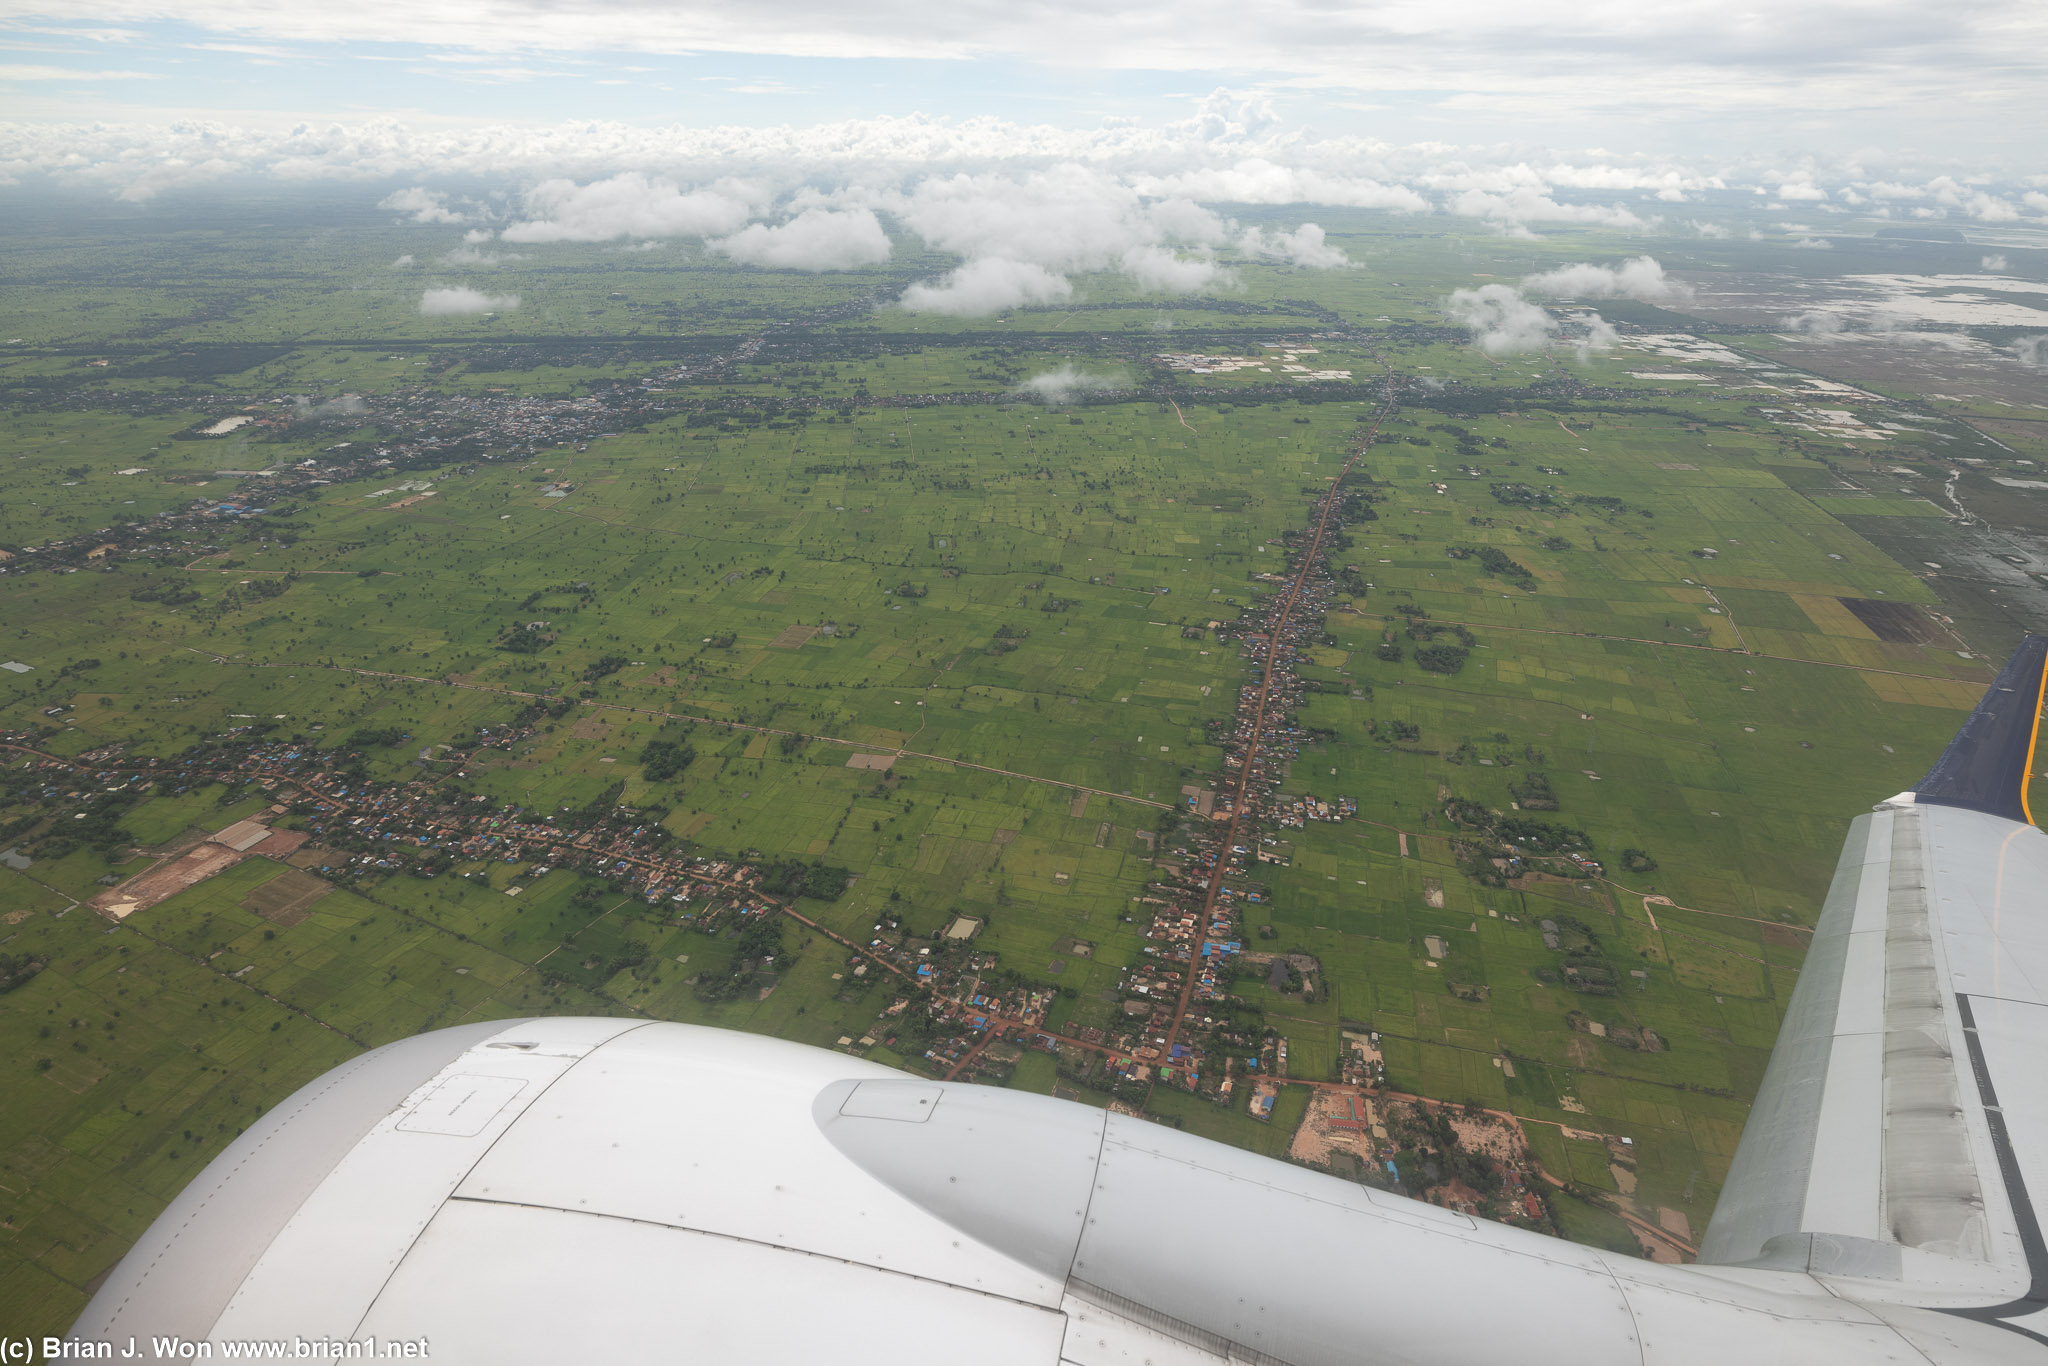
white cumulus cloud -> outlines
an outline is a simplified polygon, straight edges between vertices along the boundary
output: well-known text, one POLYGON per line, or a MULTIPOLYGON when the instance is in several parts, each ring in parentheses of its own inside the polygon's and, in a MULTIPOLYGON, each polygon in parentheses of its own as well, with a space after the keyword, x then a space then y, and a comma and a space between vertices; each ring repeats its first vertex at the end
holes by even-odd
POLYGON ((1261 229, 1248 229, 1239 240, 1240 249, 1255 257, 1277 258, 1305 268, 1330 269, 1351 265, 1350 261, 1343 251, 1326 243, 1325 231, 1316 223, 1304 223, 1291 233, 1271 232, 1261 229))
POLYGON ((966 263, 937 282, 917 282, 905 290, 899 302, 907 311, 972 316, 986 315, 1019 306, 1060 303, 1072 297, 1071 282, 1037 264, 990 256, 966 263))
MULTIPOLYGON (((1454 291, 1444 303, 1446 315, 1472 332, 1475 345, 1489 355, 1499 356, 1548 349, 1555 341, 1569 346, 1576 359, 1583 362, 1620 344, 1616 329, 1596 313, 1584 310, 1571 315, 1568 327, 1541 306, 1530 301, 1521 287, 1496 283, 1454 291)), ((1558 276, 1569 271, 1602 271, 1600 267, 1582 266, 1551 273, 1558 276)), ((1603 271, 1607 278, 1619 272, 1603 271)), ((1609 288, 1609 295, 1623 291, 1609 288)))
POLYGON ((1108 269, 1132 248, 1175 241, 1195 246, 1223 241, 1228 228, 1216 214, 1185 200, 1149 201, 1117 176, 1072 164, 1022 176, 957 174, 925 177, 909 193, 886 204, 907 227, 935 247, 969 258, 990 257, 1032 263, 1057 272, 1108 269))
POLYGON ((409 214, 414 223, 453 224, 467 221, 467 216, 448 207, 446 195, 417 186, 393 192, 378 203, 379 208, 409 214))
POLYGON ((1558 324, 1545 309, 1528 301, 1517 288, 1499 283, 1455 290, 1445 304, 1445 312, 1454 322, 1469 329, 1480 349, 1490 355, 1503 355, 1543 349, 1558 334, 1558 324))
POLYGON ((1596 313, 1591 313, 1578 320, 1585 330, 1581 334, 1572 339, 1571 343, 1576 359, 1583 363, 1591 360, 1595 355, 1612 349, 1619 345, 1619 336, 1615 328, 1596 313))
POLYGON ((505 241, 524 243, 610 241, 625 237, 648 238, 721 235, 736 232, 748 222, 764 195, 759 189, 724 180, 709 188, 685 190, 670 181, 652 178, 635 170, 580 185, 570 179, 552 179, 535 186, 525 197, 526 218, 505 228, 501 235, 505 241))
POLYGON ((431 316, 467 315, 509 311, 518 307, 521 298, 515 294, 493 295, 468 287, 429 288, 423 292, 419 305, 420 313, 431 316))
POLYGON ((1199 201, 1263 205, 1304 203, 1361 208, 1389 209, 1406 212, 1428 212, 1430 200, 1402 183, 1385 183, 1372 177, 1285 164, 1263 157, 1250 157, 1224 165, 1163 174, 1142 173, 1133 178, 1136 186, 1143 194, 1164 197, 1177 196, 1199 201))
POLYGON ((744 264, 818 272, 853 269, 888 261, 892 245, 875 214, 866 207, 840 211, 809 207, 782 225, 752 224, 731 236, 709 242, 707 247, 744 264))
POLYGON ((1810 202, 1826 200, 1829 196, 1827 191, 1802 178, 1785 182, 1778 186, 1777 193, 1779 199, 1786 202, 1810 202))
POLYGON ((1647 228, 1650 223, 1622 204, 1602 205, 1561 203, 1536 185, 1523 185, 1502 193, 1473 187, 1458 194, 1446 205, 1455 214, 1490 221, 1511 231, 1526 231, 1526 224, 1544 222, 1585 223, 1632 230, 1647 228))
POLYGON ((1104 373, 1083 371, 1068 363, 1052 371, 1035 375, 1015 386, 1019 394, 1053 404, 1066 403, 1079 394, 1109 392, 1127 388, 1127 378, 1120 373, 1104 373))
POLYGON ((1132 247, 1120 260, 1121 268, 1141 290, 1148 292, 1185 294, 1197 292, 1213 285, 1234 283, 1234 276, 1209 257, 1201 255, 1184 256, 1164 247, 1132 247))
POLYGON ((1610 268, 1588 263, 1573 264, 1527 277, 1521 283, 1526 292, 1553 297, 1584 298, 1626 297, 1646 301, 1682 297, 1691 294, 1689 287, 1667 277, 1660 263, 1649 255, 1627 259, 1618 267, 1610 268))
POLYGON ((1780 325, 1789 331, 1819 337, 1827 337, 1842 333, 1847 325, 1846 321, 1840 314, 1825 310, 1808 310, 1798 314, 1786 316, 1780 320, 1780 325))
MULTIPOLYGON (((1140 191, 1129 177, 1068 162, 1024 175, 954 173, 920 178, 906 191, 872 191, 865 197, 934 248, 966 258, 963 267, 943 286, 916 286, 903 297, 906 308, 940 308, 933 300, 968 300, 986 297, 996 301, 973 312, 1048 300, 1047 290, 1068 289, 1067 274, 1100 271, 1119 273, 1144 292, 1188 293, 1236 282, 1230 271, 1213 258, 1213 249, 1231 238, 1233 227, 1212 210, 1178 194, 1158 198, 1140 191)), ((835 201, 848 203, 859 191, 841 190, 835 201)), ((1315 244, 1313 235, 1297 244, 1305 250, 1315 244)))

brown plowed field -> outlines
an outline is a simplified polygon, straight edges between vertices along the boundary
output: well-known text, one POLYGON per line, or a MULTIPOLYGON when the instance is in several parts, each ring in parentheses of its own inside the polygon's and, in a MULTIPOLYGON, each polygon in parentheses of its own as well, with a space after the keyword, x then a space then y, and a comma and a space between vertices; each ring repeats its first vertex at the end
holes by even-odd
POLYGON ((1920 608, 1908 603, 1844 597, 1837 600, 1880 640, 1921 645, 1936 643, 1940 637, 1935 627, 1920 608))
POLYGON ((309 916, 313 904, 333 890, 331 885, 299 869, 289 869, 249 894, 242 903, 243 907, 281 926, 289 927, 300 923, 309 916))

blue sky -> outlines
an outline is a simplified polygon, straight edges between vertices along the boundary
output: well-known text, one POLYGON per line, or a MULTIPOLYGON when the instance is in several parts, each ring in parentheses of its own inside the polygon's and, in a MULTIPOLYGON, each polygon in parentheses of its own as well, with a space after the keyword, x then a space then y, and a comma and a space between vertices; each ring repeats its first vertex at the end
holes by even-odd
MULTIPOLYGON (((53 20, 0 31, 0 78, 13 118, 199 117, 251 119, 394 116, 440 121, 559 121, 579 119, 760 125, 920 113, 1071 125, 1180 112, 1217 82, 1180 72, 1084 70, 1022 61, 999 54, 973 57, 827 57, 718 52, 508 50, 401 42, 270 40, 164 20, 100 26, 53 20)), ((1227 73, 1255 83, 1262 72, 1227 73)))

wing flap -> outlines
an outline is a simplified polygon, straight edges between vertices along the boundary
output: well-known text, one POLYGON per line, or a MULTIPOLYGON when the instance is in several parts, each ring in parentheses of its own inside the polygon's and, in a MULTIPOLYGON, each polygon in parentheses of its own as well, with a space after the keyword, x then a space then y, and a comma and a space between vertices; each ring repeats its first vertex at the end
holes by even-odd
POLYGON ((2048 1261, 2030 1191, 2048 1187, 2048 1102, 2036 1101, 2048 1056, 2048 836, 2027 821, 2048 655, 2048 638, 2029 638, 1916 792, 1903 794, 1853 822, 1771 1062, 1701 1249, 1701 1261, 1794 1269, 1893 1285, 1893 1298, 1943 1303, 2016 1323, 2048 1309, 2048 1261), (2023 1099, 2001 1104, 1999 1095, 2017 1088, 2023 1099))

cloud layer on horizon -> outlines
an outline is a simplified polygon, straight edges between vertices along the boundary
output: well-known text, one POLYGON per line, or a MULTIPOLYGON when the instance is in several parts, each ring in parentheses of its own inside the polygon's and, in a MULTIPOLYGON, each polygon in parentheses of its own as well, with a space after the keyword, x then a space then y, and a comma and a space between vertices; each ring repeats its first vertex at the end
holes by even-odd
MULTIPOLYGON (((993 173, 925 176, 900 185, 801 188, 781 199, 757 181, 724 180, 699 190, 633 171, 585 183, 551 178, 496 211, 510 220, 496 235, 514 243, 599 243, 696 238, 707 253, 752 266, 820 272, 876 266, 891 259, 893 248, 881 215, 934 250, 959 258, 960 264, 942 277, 915 282, 900 300, 907 310, 979 316, 1023 305, 1059 303, 1073 296, 1072 275, 1109 273, 1145 293, 1188 294, 1235 285, 1236 275, 1218 253, 1233 247, 1251 259, 1275 259, 1313 270, 1350 264, 1313 221, 1287 229, 1243 228, 1187 198, 1148 198, 1119 175, 1070 163, 1018 176, 993 173)), ((449 208, 446 196, 417 186, 386 196, 379 205, 420 222, 470 221, 449 208)), ((442 258, 446 264, 493 265, 504 259, 477 249, 490 232, 471 228, 462 247, 442 258)))
MULTIPOLYGON (((1261 93, 1220 90, 1193 102, 1190 116, 1155 126, 1111 122, 1086 131, 981 119, 878 118, 803 126, 646 129, 622 124, 416 128, 390 120, 269 131, 189 123, 160 128, 0 124, 0 182, 95 192, 142 206, 167 193, 218 193, 225 181, 268 188, 365 183, 399 225, 468 229, 443 265, 485 267, 520 258, 486 252, 481 244, 603 244, 615 250, 648 250, 679 238, 744 265, 810 271, 870 268, 891 259, 890 231, 907 233, 959 263, 904 293, 905 308, 977 314, 1072 298, 1075 277, 1105 272, 1146 293, 1185 294, 1233 287, 1233 262, 1278 262, 1313 271, 1352 265, 1310 214, 1324 207, 1463 217, 1489 233, 1524 238, 1552 228, 1594 227, 1626 236, 1728 237, 1730 228, 1691 215, 1729 209, 1751 237, 1763 221, 1791 248, 1829 249, 1825 216, 2048 225, 2048 174, 2000 182, 1814 158, 1711 163, 1512 147, 1406 146, 1288 129, 1261 93)), ((1643 256, 1616 266, 1551 272, 1526 280, 1516 295, 1669 297, 1670 283, 1636 277, 1656 264, 1643 256)), ((1532 314, 1476 293, 1458 304, 1501 346, 1537 325, 1532 314)))
POLYGON ((409 125, 394 119, 257 127, 189 120, 160 124, 0 122, 0 184, 101 190, 130 203, 241 179, 283 187, 320 183, 412 181, 389 194, 384 207, 420 223, 474 221, 488 206, 458 197, 449 187, 466 182, 553 196, 524 240, 599 240, 592 225, 622 175, 674 190, 666 203, 647 205, 653 227, 679 223, 709 233, 737 232, 772 192, 862 184, 900 193, 919 181, 951 177, 1058 177, 1067 166, 1102 172, 1145 201, 1325 206, 1460 214, 1509 234, 1561 223, 1653 231, 1707 198, 1869 217, 1995 222, 2048 221, 2048 161, 2002 178, 1962 175, 1950 164, 1901 156, 1709 158, 1556 151, 1526 145, 1460 146, 1323 135, 1279 122, 1264 95, 1221 90, 1194 102, 1191 116, 1158 124, 1110 122, 1086 130, 982 118, 882 117, 761 128, 617 123, 409 125))

